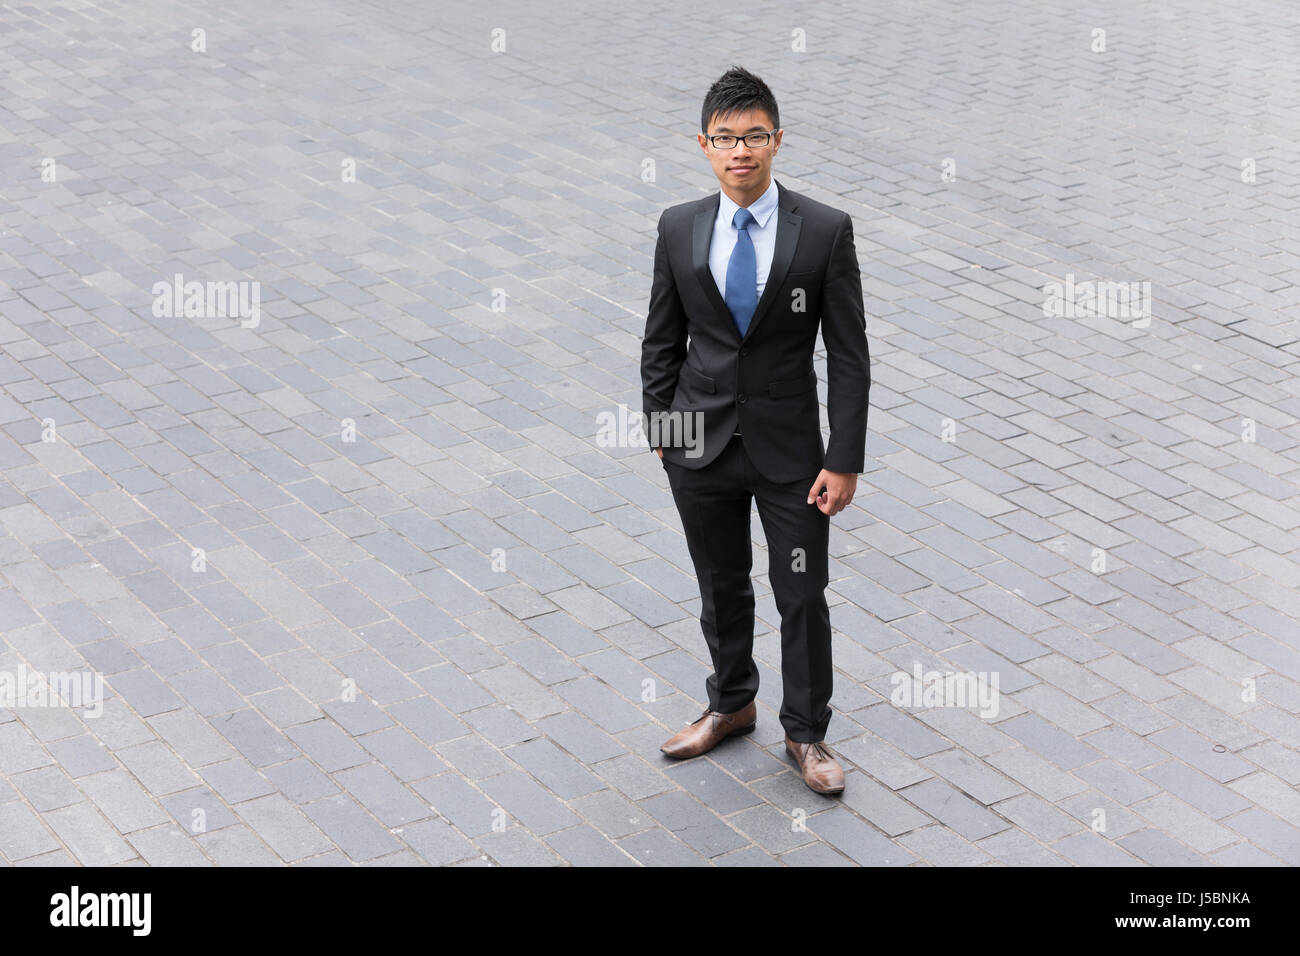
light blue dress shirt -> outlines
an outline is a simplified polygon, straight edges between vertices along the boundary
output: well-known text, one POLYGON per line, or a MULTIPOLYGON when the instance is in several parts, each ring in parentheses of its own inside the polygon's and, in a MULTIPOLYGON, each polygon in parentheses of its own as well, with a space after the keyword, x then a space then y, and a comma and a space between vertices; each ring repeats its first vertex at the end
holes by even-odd
MULTIPOLYGON (((757 297, 761 299, 773 259, 777 229, 778 188, 774 177, 764 193, 747 207, 756 221, 747 228, 755 250, 756 262, 757 297)), ((741 207, 721 190, 718 213, 714 224, 709 254, 709 267, 721 294, 725 297, 728 265, 737 240, 738 231, 732 224, 736 211, 741 207)))

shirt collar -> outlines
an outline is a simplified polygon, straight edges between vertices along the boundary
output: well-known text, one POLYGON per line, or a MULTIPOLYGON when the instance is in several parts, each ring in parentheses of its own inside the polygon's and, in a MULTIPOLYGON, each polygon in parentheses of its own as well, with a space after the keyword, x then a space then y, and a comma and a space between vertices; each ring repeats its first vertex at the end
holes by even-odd
MULTIPOLYGON (((771 216, 778 206, 778 188, 774 176, 768 187, 762 195, 747 207, 754 217, 759 228, 765 228, 771 216)), ((734 221, 734 217, 739 205, 720 189, 720 204, 719 213, 721 220, 729 225, 734 221)))

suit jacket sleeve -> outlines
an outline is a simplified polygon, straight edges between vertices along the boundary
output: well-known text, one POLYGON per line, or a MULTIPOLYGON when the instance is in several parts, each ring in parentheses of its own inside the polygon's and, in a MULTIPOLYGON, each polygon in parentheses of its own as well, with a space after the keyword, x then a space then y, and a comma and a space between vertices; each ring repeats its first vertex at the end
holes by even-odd
POLYGON ((667 411, 672 403, 681 366, 684 362, 687 348, 687 320, 669 263, 662 213, 659 222, 652 286, 642 347, 641 372, 643 387, 643 412, 647 418, 646 428, 649 435, 649 419, 652 413, 667 411))
POLYGON ((852 220, 846 212, 835 237, 823 287, 821 327, 827 366, 827 408, 830 430, 823 468, 833 472, 860 473, 864 470, 870 369, 860 272, 853 237, 852 220))

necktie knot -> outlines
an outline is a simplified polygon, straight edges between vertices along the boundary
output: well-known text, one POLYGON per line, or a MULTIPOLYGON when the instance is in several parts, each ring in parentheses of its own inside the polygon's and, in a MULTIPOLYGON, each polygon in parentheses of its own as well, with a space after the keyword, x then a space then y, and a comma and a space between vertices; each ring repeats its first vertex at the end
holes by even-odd
POLYGON ((756 222, 755 218, 747 208, 742 207, 738 208, 733 218, 733 226, 739 231, 746 231, 749 225, 756 222))

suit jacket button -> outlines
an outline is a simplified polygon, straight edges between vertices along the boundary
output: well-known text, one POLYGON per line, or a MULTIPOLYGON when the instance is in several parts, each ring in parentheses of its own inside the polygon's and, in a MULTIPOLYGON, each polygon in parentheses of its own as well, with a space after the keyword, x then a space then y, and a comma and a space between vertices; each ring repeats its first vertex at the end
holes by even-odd
POLYGON ((738 397, 739 403, 745 403, 747 400, 747 394, 741 393, 738 397))
POLYGON ((740 352, 741 356, 746 356, 749 354, 749 350, 746 348, 742 348, 740 352))

